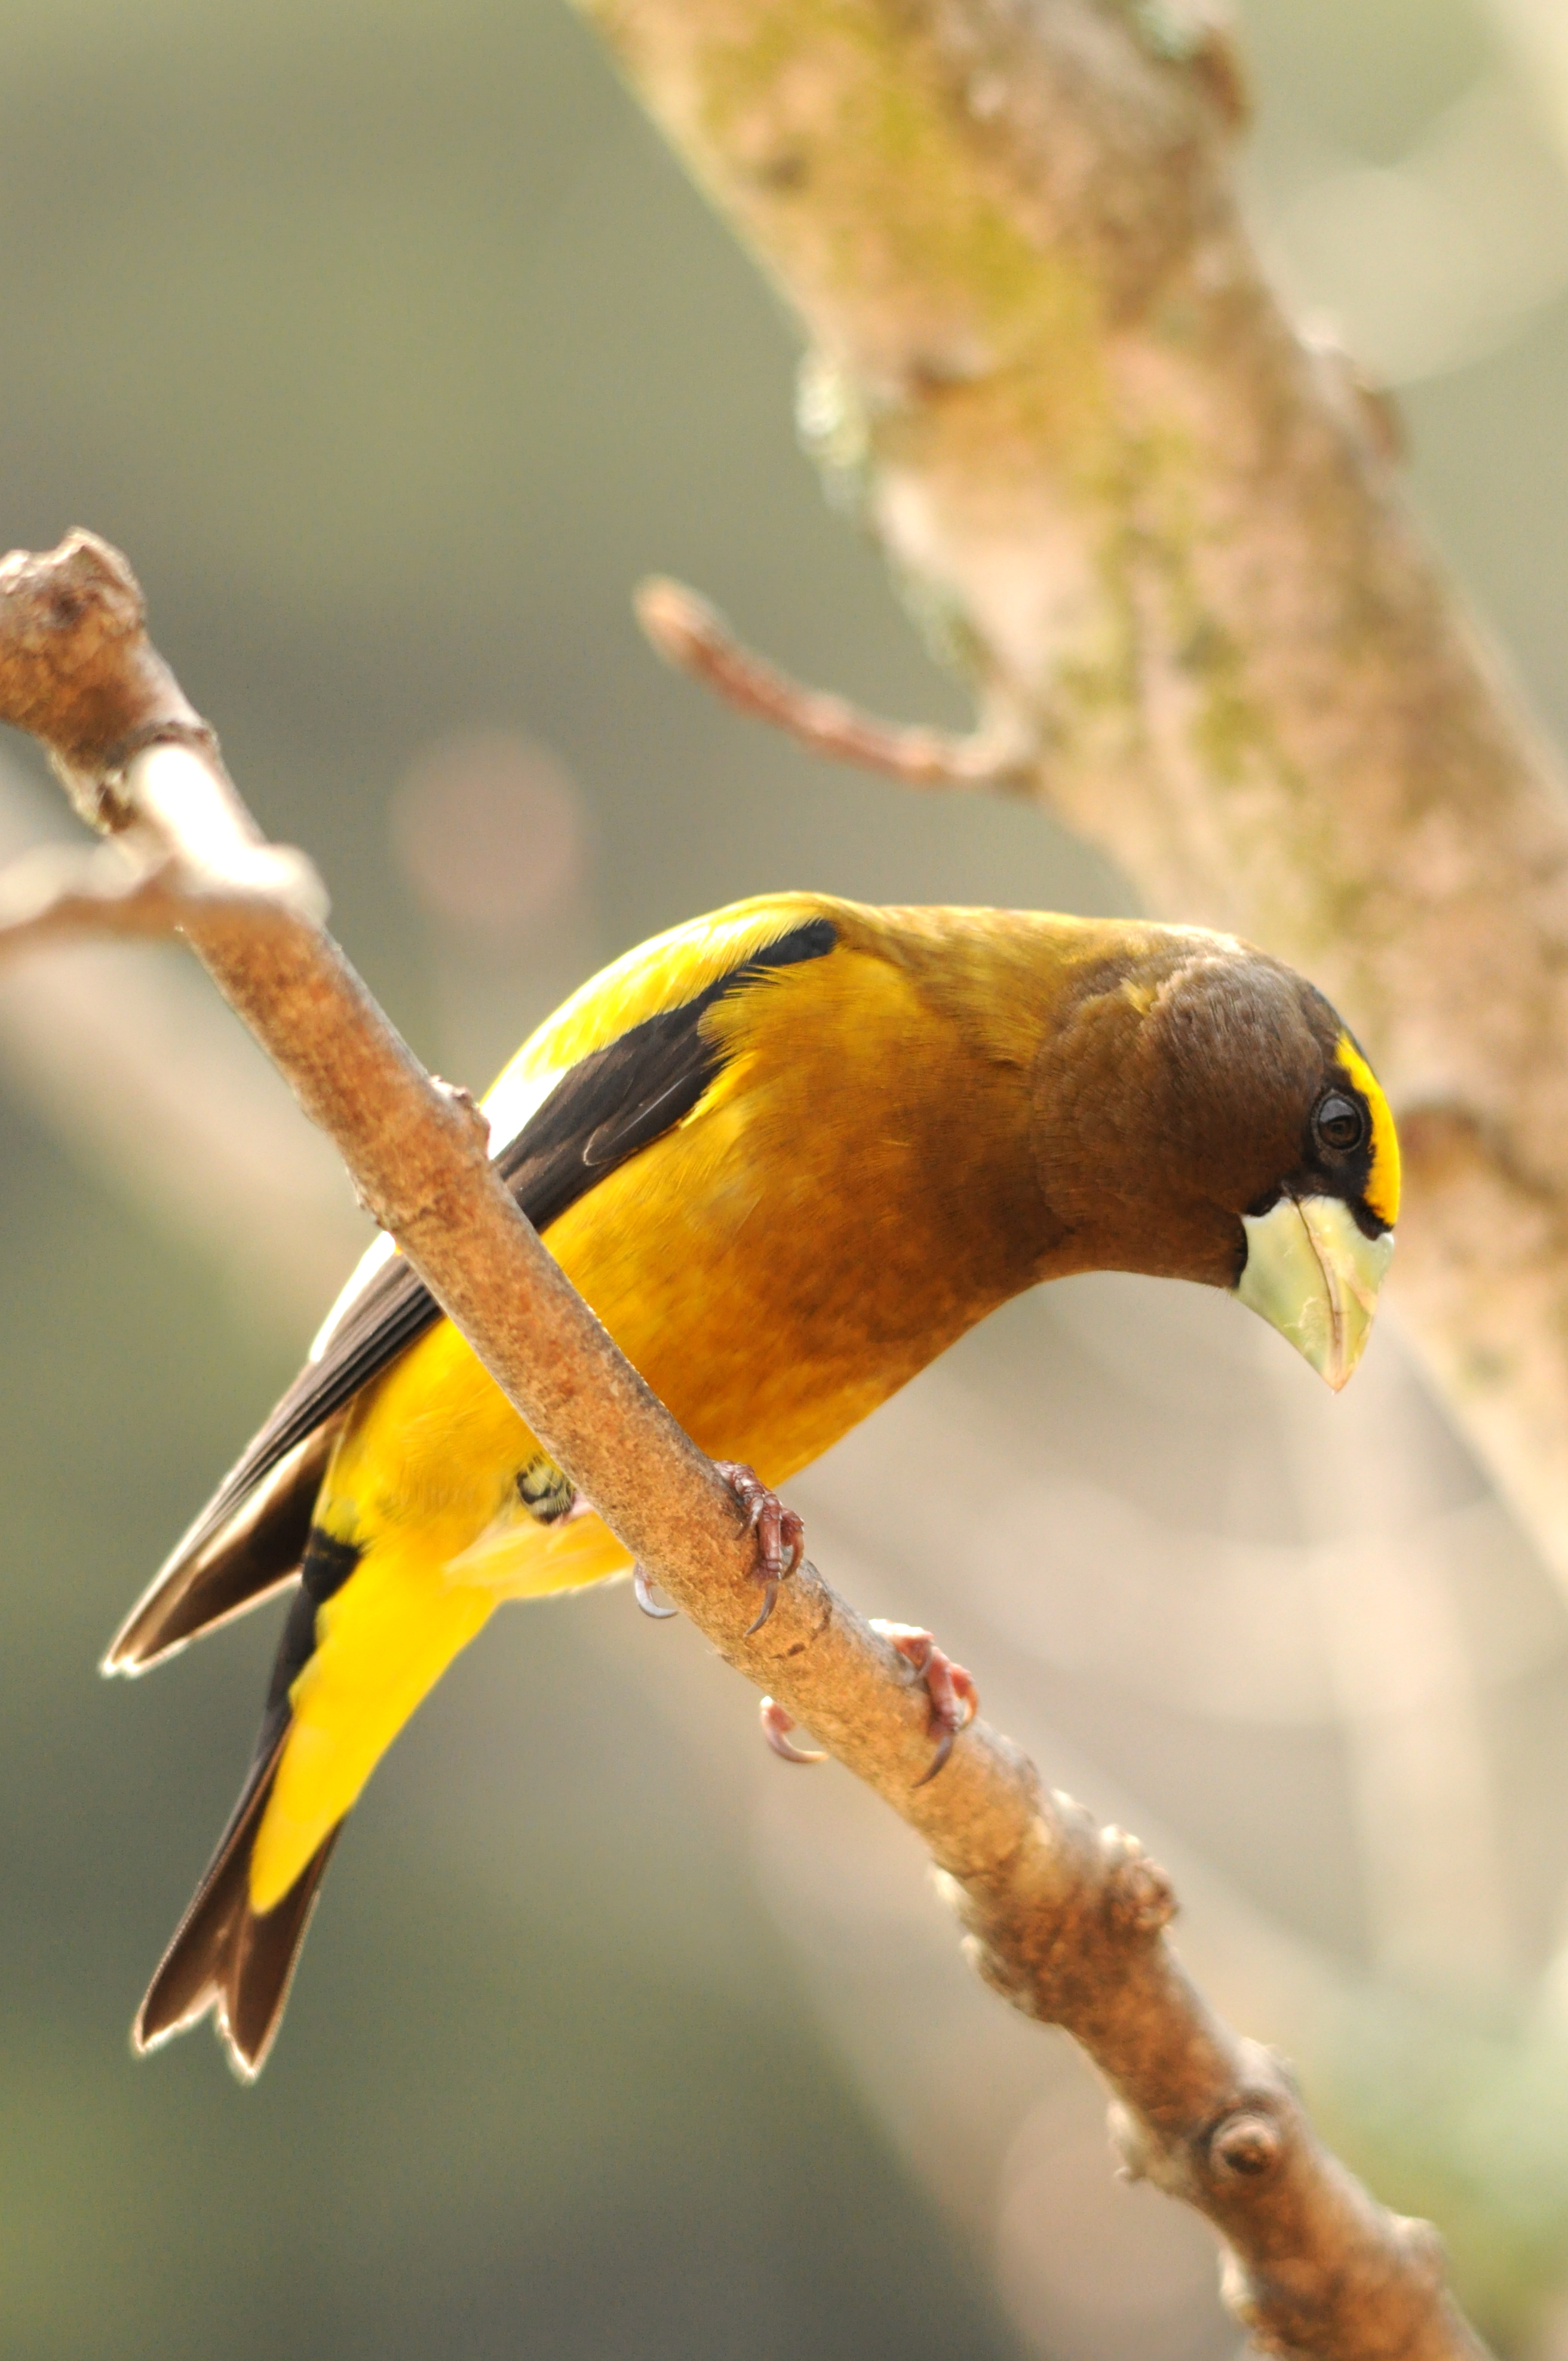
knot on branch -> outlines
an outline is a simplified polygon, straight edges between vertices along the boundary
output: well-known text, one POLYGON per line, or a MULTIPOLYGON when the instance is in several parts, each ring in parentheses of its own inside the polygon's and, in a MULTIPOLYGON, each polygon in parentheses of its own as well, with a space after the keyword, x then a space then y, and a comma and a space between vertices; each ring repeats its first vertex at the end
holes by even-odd
POLYGON ((1101 1850, 1105 1870, 1102 1908, 1108 1928, 1113 1934, 1151 1939, 1158 1936, 1177 1915, 1178 1904, 1167 1872, 1146 1856, 1137 1839, 1111 1825, 1101 1833, 1101 1850))
POLYGON ((1256 2193, 1278 2171, 1289 2150, 1296 2111, 1288 2092, 1271 2082, 1236 2092, 1225 2112, 1216 2121, 1184 2131, 1156 2127, 1125 2101, 1113 2102, 1107 2117, 1112 2144, 1118 2156, 1120 2177, 1128 2181, 1145 2180, 1212 2212, 1210 2193, 1221 2199, 1256 2193))
POLYGON ((1284 2151, 1283 2126, 1258 2105, 1238 2109, 1222 2119, 1210 2135, 1208 2145, 1208 2167, 1216 2182, 1258 2180, 1276 2169, 1284 2151))
POLYGON ((103 823, 104 777, 132 751, 164 735, 188 735, 203 726, 147 638, 145 603, 135 576, 123 555, 94 534, 77 529, 49 553, 11 552, 0 563, 0 719, 41 739, 85 818, 103 823))
POLYGON ((454 1119, 455 1129, 469 1147, 488 1159, 489 1154, 490 1130, 489 1119, 466 1085, 450 1083, 438 1075, 432 1075, 432 1084, 444 1099, 454 1119))
POLYGON ((1114 1827, 1101 1829, 1082 1806, 1057 1792, 1034 1823, 1030 1840, 1000 1880, 945 1876, 939 1883, 966 1927, 965 1955, 984 1982, 1024 2012, 1041 2021, 1072 2026, 1095 1992, 1124 1979, 1143 1962, 1176 1915, 1178 1905, 1169 1879, 1134 1837, 1114 1827), (1031 1905, 1020 1910, 1019 1895, 1032 1891, 1031 1905))

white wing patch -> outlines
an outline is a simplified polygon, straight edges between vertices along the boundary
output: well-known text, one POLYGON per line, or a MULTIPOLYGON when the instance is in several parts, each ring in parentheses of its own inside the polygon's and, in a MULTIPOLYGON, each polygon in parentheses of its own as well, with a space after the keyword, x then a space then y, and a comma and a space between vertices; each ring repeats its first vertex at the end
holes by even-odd
MULTIPOLYGON (((511 1143, 562 1079, 562 1068, 532 1072, 523 1070, 526 1049, 510 1062, 481 1104, 490 1122, 490 1149, 493 1157, 511 1143)), ((398 1251, 391 1236, 382 1232, 372 1241, 332 1305, 309 1348, 308 1362, 319 1362, 343 1320, 372 1279, 398 1251)))
POLYGON ((530 1071, 524 1066, 526 1049, 509 1063, 480 1104, 490 1121, 490 1151, 493 1157, 502 1152, 517 1137, 553 1092, 568 1069, 555 1066, 530 1071))

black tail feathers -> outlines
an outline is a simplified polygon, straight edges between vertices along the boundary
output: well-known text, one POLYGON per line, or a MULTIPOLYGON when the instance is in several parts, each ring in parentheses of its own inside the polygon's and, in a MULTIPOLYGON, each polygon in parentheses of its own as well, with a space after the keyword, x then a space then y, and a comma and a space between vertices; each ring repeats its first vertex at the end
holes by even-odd
POLYGON ((309 1536, 312 1516, 336 1426, 310 1438, 238 1505, 220 1517, 207 1511, 181 1541, 113 1641, 101 1668, 106 1673, 138 1674, 184 1646, 192 1639, 244 1612, 297 1575, 309 1536))
POLYGON ((248 1877, 251 1851, 280 1757, 285 1731, 255 1767, 216 1851, 146 1994, 133 2029, 133 2047, 144 2053, 211 2013, 236 2071, 246 2081, 258 2076, 276 2034, 316 1895, 342 1823, 329 1834, 286 1895, 269 1912, 258 1915, 250 1905, 248 1877))

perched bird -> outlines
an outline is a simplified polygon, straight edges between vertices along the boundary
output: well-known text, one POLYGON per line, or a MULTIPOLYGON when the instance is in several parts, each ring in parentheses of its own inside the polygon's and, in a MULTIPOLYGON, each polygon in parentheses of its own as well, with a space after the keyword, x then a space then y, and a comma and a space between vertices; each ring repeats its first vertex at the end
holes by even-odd
MULTIPOLYGON (((622 958, 581 990, 524 1045, 487 1101, 500 1170, 553 1252, 650 1384, 705 1451, 757 1471, 753 1509, 991 1310, 1039 1280, 1095 1268, 1177 1277, 1230 1290, 1276 1325, 1336 1389, 1361 1356, 1398 1213, 1398 1153, 1387 1104, 1357 1046, 1320 993, 1277 961, 1230 938, 1195 929, 988 910, 872 908, 811 894, 751 899, 674 929, 622 958)), ((366 1255, 291 1387, 115 1640, 104 1670, 136 1674, 284 1585, 295 1584, 251 1770, 219 1847, 143 2003, 134 2037, 147 2048, 212 2010, 238 2070, 255 2074, 274 2035, 314 1895, 344 1819, 398 1730, 501 1600, 559 1591, 627 1571, 626 1554, 528 1430, 387 1239, 366 1255)))

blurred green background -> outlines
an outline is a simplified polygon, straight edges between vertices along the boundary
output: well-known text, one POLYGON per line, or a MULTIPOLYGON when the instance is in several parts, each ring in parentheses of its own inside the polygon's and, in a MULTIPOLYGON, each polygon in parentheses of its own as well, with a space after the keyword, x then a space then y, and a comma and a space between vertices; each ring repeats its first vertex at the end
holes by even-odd
MULTIPOLYGON (((1052 2355, 1195 2361, 1233 2351, 1203 2231, 1108 2179, 1095 2096, 1057 2048, 969 1987, 905 1839, 825 1774, 798 1785, 760 1754, 749 1694, 675 1632, 641 1625, 624 1589, 502 1619, 395 1750, 337 1859, 277 2053, 257 2090, 237 2090, 204 2033, 135 2065, 126 2027, 247 1761, 272 1634, 266 1614, 134 1689, 99 1685, 93 1664, 121 1613, 288 1377, 355 1239, 349 1202, 170 957, 46 960, 0 986, 5 1581, 0 1640, 0 2350, 20 2361, 226 2355, 840 2357, 1052 2355), (137 1093, 138 998, 188 1096, 255 1151, 229 1191, 221 1145, 137 1093)), ((793 437, 794 331, 558 0, 282 0, 260 12, 199 0, 0 0, 0 544, 44 546, 82 522, 130 552, 167 650, 267 828, 317 856, 345 944, 422 1054, 476 1084, 559 992, 628 942, 732 895, 804 884, 872 898, 1130 908, 1127 888, 1032 809, 915 795, 816 764, 659 669, 634 631, 629 591, 652 568, 691 578, 777 658, 886 712, 961 723, 964 698, 929 665, 871 549, 828 510, 793 437)), ((1552 1981, 1568 1858, 1568 1616, 1389 1344, 1332 1433, 1224 1305, 1114 1283, 1016 1308, 801 1490, 824 1563, 869 1608, 931 1614, 1056 1777, 1164 1842, 1188 1886, 1194 1952, 1255 2030, 1294 2046, 1339 2135, 1392 2199, 1437 2208, 1490 2328, 1520 2354, 1568 2353, 1568 2135, 1556 2110, 1519 2168, 1511 2092, 1549 2091, 1563 2054, 1552 1981), (1004 1530, 923 1498, 920 1470, 957 1427, 1004 1530), (1408 1912, 1389 1911, 1387 1860, 1425 1803, 1433 1840, 1408 1912), (1257 1629, 1188 1653, 1223 1560, 1257 1629), (1385 1659, 1431 1661, 1455 1661, 1387 1716, 1385 1659), (1372 1485, 1387 1544, 1370 1567, 1349 1544, 1372 1485)), ((1568 596, 1568 145, 1523 0, 1250 0, 1244 14, 1262 103, 1251 197, 1281 280, 1403 391, 1416 500, 1560 730, 1568 725, 1561 620, 1568 596)), ((51 824, 21 743, 7 749, 12 832, 51 824)))

